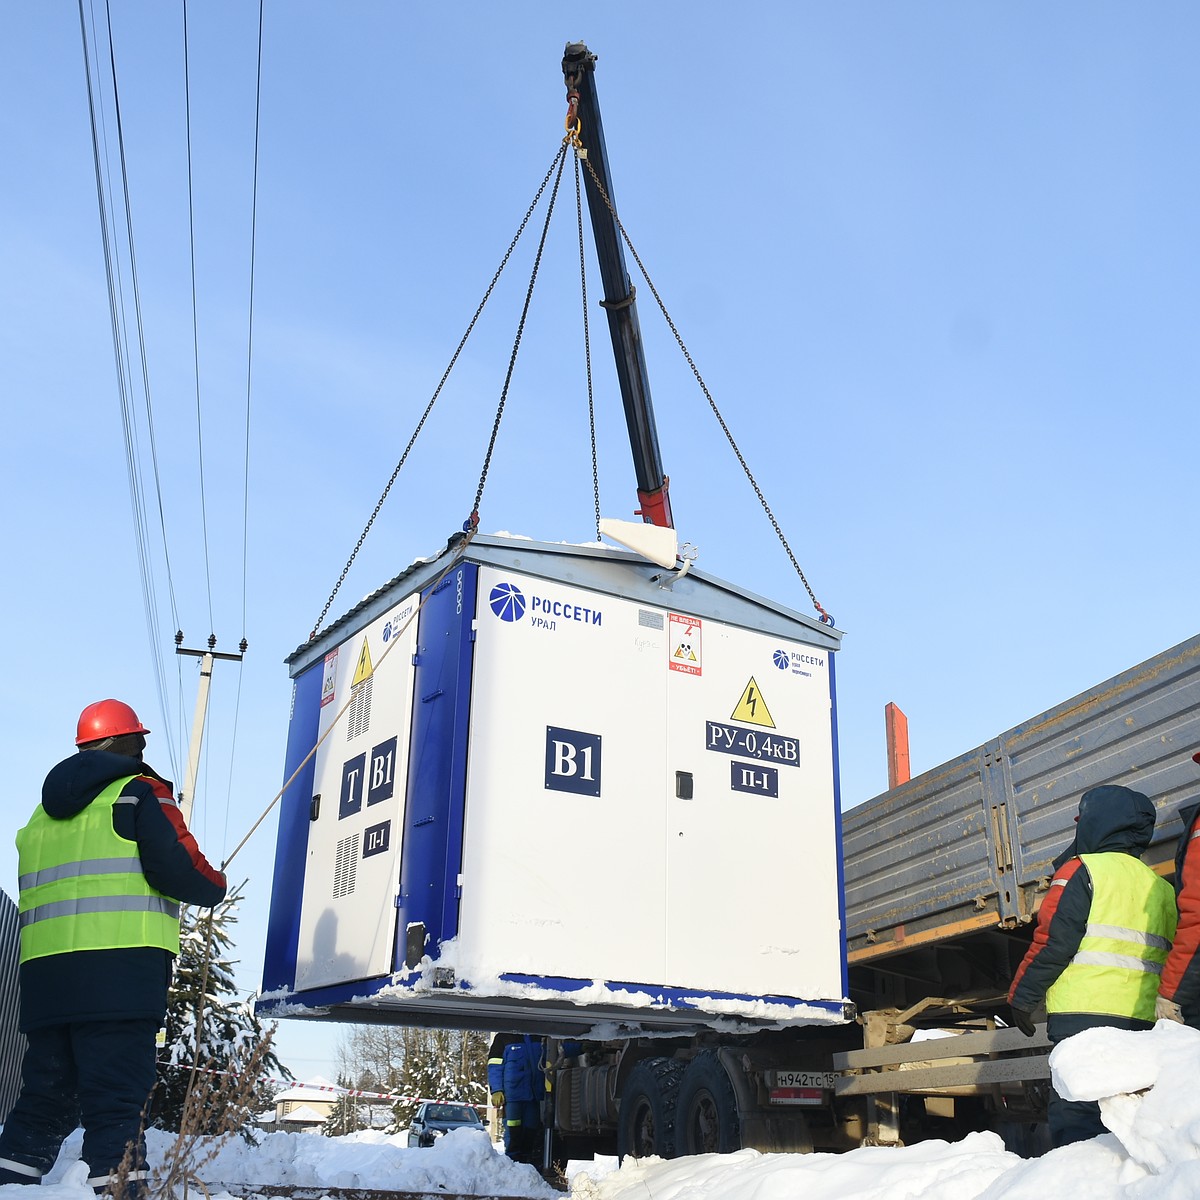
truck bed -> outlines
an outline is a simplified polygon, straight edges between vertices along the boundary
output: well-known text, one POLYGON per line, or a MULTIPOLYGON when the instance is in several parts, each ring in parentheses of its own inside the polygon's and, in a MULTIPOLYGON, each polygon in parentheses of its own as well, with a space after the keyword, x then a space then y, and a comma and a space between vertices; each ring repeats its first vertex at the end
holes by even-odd
POLYGON ((843 840, 849 963, 865 965, 917 947, 933 947, 986 930, 1016 929, 1030 922, 1053 871, 1052 860, 1070 842, 1080 793, 1100 783, 1121 783, 1146 793, 1159 810, 1155 839, 1144 859, 1163 874, 1170 874, 1180 827, 1178 807, 1200 796, 1200 770, 1190 757, 1200 746, 1200 639, 1199 635, 1003 733, 983 745, 843 814, 843 840))

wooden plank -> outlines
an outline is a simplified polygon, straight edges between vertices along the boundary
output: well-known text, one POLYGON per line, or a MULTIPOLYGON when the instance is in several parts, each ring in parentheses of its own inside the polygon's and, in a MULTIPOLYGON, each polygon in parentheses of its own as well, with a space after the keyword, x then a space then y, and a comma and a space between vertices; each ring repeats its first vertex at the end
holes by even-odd
POLYGON ((848 960, 851 966, 870 961, 878 957, 919 946, 969 934, 985 928, 999 928, 1001 924, 997 911, 990 911, 972 917, 922 930, 910 935, 905 935, 903 926, 894 927, 891 939, 849 949, 848 960))
POLYGON ((896 1044, 835 1054, 833 1058, 835 1068, 839 1070, 880 1067, 905 1062, 935 1060, 943 1058, 973 1056, 1022 1049, 1039 1049, 1050 1045, 1044 1025, 1038 1025, 1036 1034, 1031 1039, 1014 1027, 896 1044))
POLYGON ((840 1077, 835 1084, 836 1095, 841 1097, 891 1092, 908 1093, 964 1086, 985 1086, 1029 1080, 1042 1080, 1051 1078, 1047 1055, 1014 1058, 945 1065, 945 1066, 871 1073, 866 1075, 840 1077))

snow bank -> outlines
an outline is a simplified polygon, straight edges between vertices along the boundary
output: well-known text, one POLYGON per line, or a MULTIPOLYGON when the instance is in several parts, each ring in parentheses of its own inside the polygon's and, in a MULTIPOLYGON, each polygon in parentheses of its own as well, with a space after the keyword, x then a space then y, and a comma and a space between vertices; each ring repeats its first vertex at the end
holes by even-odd
POLYGON ((1055 1047, 1050 1060, 1057 1090, 1073 1099, 1099 1099, 1103 1119, 1112 1132, 1085 1143, 1054 1150, 1037 1160, 1024 1160, 1004 1150, 1000 1137, 980 1132, 953 1144, 930 1142, 900 1149, 864 1148, 841 1155, 763 1155, 747 1150, 731 1156, 705 1156, 668 1162, 648 1158, 601 1177, 576 1176, 572 1194, 582 1200, 702 1200, 775 1200, 802 1195, 807 1200, 1042 1200, 1051 1195, 1078 1196, 1093 1200, 1196 1200, 1200 1187, 1200 1032, 1167 1021, 1144 1033, 1094 1029, 1055 1047))
POLYGON ((407 1134, 389 1135, 367 1130, 341 1138, 282 1133, 270 1134, 255 1148, 238 1139, 227 1142, 201 1173, 206 1182, 222 1185, 235 1195, 250 1194, 254 1184, 273 1183, 308 1187, 363 1188, 414 1191, 450 1190, 470 1194, 505 1196, 557 1196, 531 1165, 514 1163, 496 1151, 486 1133, 479 1129, 456 1129, 437 1139, 430 1148, 407 1148, 407 1134))
MULTIPOLYGON (((1088 1142, 1053 1151, 1036 1160, 1023 1160, 1005 1150, 998 1135, 978 1132, 954 1144, 937 1141, 896 1149, 864 1148, 840 1155, 764 1155, 752 1150, 676 1160, 629 1160, 618 1170, 613 1159, 574 1166, 571 1193, 580 1200, 785 1200, 917 1200, 1043 1200, 1055 1194, 1097 1200, 1195 1200, 1200 1187, 1200 1032, 1164 1021, 1143 1034, 1094 1029, 1056 1047, 1050 1060, 1057 1089, 1072 1099, 1098 1099, 1109 1133, 1088 1142)), ((310 1134, 269 1133, 256 1148, 231 1139, 200 1172, 216 1199, 254 1196, 255 1186, 266 1184, 532 1197, 549 1200, 556 1195, 531 1167, 509 1162, 480 1131, 463 1129, 450 1132, 428 1149, 407 1148, 406 1137, 365 1132, 334 1140, 310 1134)), ((93 1200, 79 1156, 81 1133, 73 1134, 36 1200, 93 1200)), ((152 1165, 161 1161, 171 1139, 153 1130, 148 1137, 152 1165)), ((29 1200, 27 1187, 0 1186, 0 1200, 29 1200)))

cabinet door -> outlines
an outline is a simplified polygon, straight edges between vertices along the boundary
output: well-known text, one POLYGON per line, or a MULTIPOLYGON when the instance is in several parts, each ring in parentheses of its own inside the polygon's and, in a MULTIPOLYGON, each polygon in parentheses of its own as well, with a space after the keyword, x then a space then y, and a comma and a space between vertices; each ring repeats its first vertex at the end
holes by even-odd
POLYGON ((674 985, 714 992, 827 1000, 841 996, 841 956, 831 708, 828 652, 712 621, 694 621, 690 630, 675 616, 676 641, 696 658, 692 670, 669 671, 667 882, 667 979, 674 985))
POLYGON ((665 628, 661 615, 627 600, 488 566, 479 573, 459 958, 460 977, 486 981, 497 977, 568 982, 655 984, 662 983, 664 930, 664 776, 665 628))
POLYGON ((418 597, 413 594, 327 655, 324 669, 319 736, 324 736, 316 751, 314 819, 310 825, 299 936, 296 987, 302 989, 374 977, 391 971, 395 935, 397 882, 412 711, 413 657, 418 597))

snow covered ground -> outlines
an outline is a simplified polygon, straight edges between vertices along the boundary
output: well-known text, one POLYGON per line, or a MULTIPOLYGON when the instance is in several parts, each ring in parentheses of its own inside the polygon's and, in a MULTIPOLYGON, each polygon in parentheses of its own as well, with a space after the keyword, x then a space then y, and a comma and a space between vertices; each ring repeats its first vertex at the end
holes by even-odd
MULTIPOLYGON (((1091 1200, 1193 1200, 1200 1191, 1200 1032, 1164 1021, 1144 1034, 1095 1029, 1056 1047, 1050 1061, 1059 1090, 1073 1099, 1098 1099, 1110 1134, 1027 1161, 1006 1152, 995 1134, 973 1134, 957 1143, 928 1142, 901 1149, 865 1148, 841 1155, 765 1155, 748 1150, 731 1155, 628 1162, 618 1170, 614 1160, 572 1165, 572 1195, 580 1200, 780 1200, 798 1195, 811 1200, 1041 1200, 1054 1195, 1076 1195, 1091 1200)), ((212 1196, 252 1197, 255 1184, 373 1188, 504 1196, 555 1197, 530 1167, 508 1162, 481 1133, 459 1129, 427 1149, 407 1149, 404 1138, 367 1132, 340 1139, 281 1133, 267 1135, 258 1148, 230 1140, 200 1174, 205 1181, 219 1186, 212 1196)), ((78 1160, 81 1133, 74 1134, 38 1195, 39 1200, 91 1200, 86 1169, 78 1160)), ((150 1134, 152 1164, 160 1159, 168 1137, 150 1134)), ((0 1200, 23 1200, 24 1187, 0 1186, 0 1200)))

